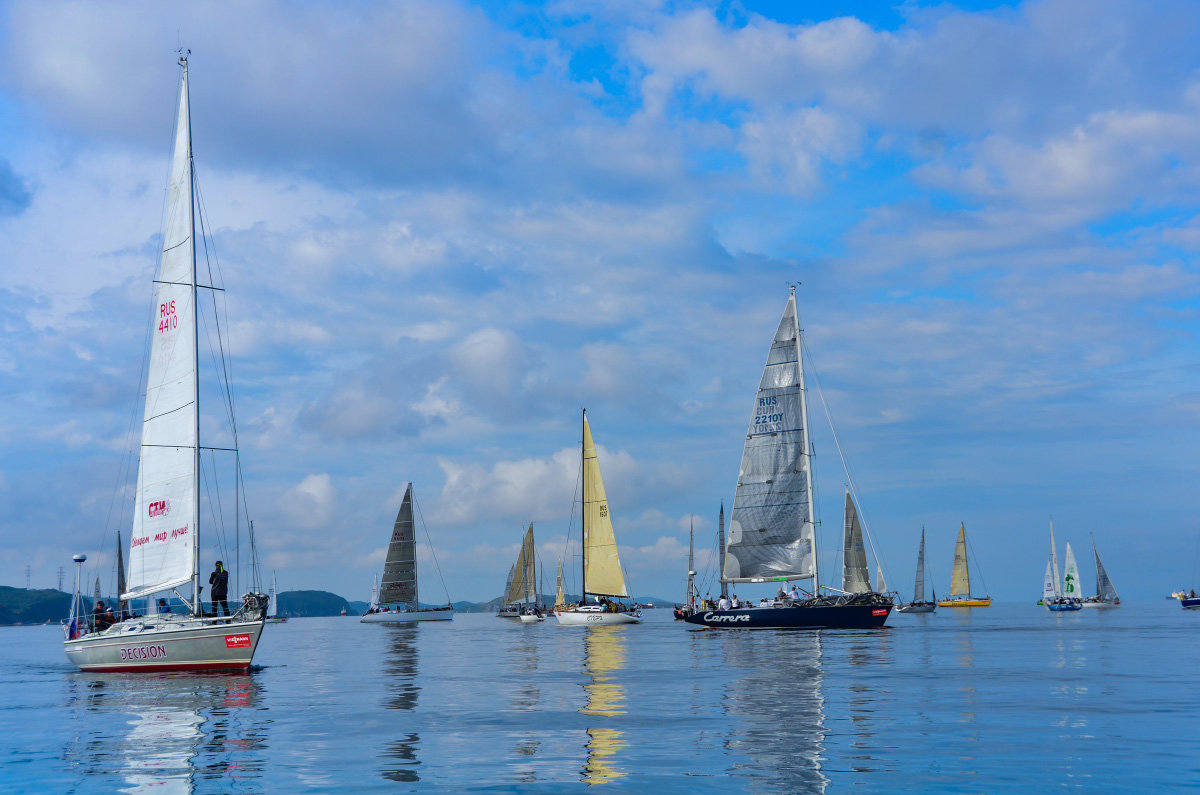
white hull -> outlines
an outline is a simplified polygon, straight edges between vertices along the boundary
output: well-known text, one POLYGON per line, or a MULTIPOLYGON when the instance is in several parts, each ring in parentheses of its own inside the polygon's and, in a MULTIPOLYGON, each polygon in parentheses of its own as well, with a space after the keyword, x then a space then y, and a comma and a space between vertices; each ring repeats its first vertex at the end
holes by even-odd
POLYGON ((1119 607, 1119 604, 1108 602, 1093 602, 1085 601, 1082 604, 1083 609, 1084 608, 1112 609, 1119 607))
POLYGON ((641 614, 605 612, 592 610, 563 610, 554 612, 560 625, 578 626, 583 625, 598 625, 637 624, 642 622, 641 614))
POLYGON ((935 604, 921 605, 915 605, 911 603, 899 606, 895 609, 900 613, 917 614, 926 614, 935 612, 936 608, 935 604))
POLYGON ((81 670, 96 672, 127 672, 202 670, 246 670, 250 667, 263 626, 262 620, 227 622, 223 619, 199 619, 187 617, 164 617, 157 616, 123 621, 104 631, 64 642, 64 650, 69 660, 81 670))
POLYGON ((407 611, 396 611, 369 613, 361 617, 360 623, 402 624, 426 621, 446 621, 454 619, 454 610, 450 608, 438 608, 429 610, 407 611))
POLYGON ((540 622, 545 620, 544 617, 540 617, 535 615, 522 615, 519 620, 523 623, 535 623, 540 622))

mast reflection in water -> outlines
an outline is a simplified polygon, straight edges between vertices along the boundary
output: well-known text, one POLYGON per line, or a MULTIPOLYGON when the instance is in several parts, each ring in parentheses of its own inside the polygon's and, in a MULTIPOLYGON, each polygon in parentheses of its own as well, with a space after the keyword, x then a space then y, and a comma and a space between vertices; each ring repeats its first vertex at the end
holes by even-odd
POLYGON ((737 633, 726 646, 725 670, 730 674, 725 689, 725 709, 731 716, 738 717, 740 726, 728 735, 726 748, 732 758, 749 758, 753 764, 735 763, 738 778, 748 779, 749 788, 791 792, 824 792, 830 781, 822 770, 825 757, 826 718, 822 684, 822 642, 820 633, 763 632, 759 633, 737 633), (734 651, 758 661, 753 668, 743 671, 742 660, 729 658, 734 651), (761 664, 769 660, 776 664, 761 664))
MULTIPOLYGON (((625 626, 588 626, 585 641, 585 672, 589 680, 584 684, 586 703, 580 714, 599 718, 608 718, 624 714, 625 693, 619 677, 625 666, 625 626)), ((626 772, 618 766, 618 755, 628 744, 621 739, 624 732, 605 725, 605 721, 598 720, 586 730, 589 739, 586 745, 587 757, 581 780, 589 785, 607 783, 626 776, 626 772)))
POLYGON ((265 744, 265 732, 258 706, 259 688, 249 675, 164 675, 150 679, 119 674, 78 674, 70 684, 73 705, 102 719, 79 721, 86 730, 67 751, 68 758, 88 777, 112 778, 117 792, 189 793, 195 790, 197 779, 218 779, 236 787, 239 780, 261 778, 261 752, 265 744))
MULTIPOLYGON (((384 668, 388 696, 384 702, 384 708, 412 713, 417 709, 419 689, 416 680, 419 664, 417 634, 421 629, 420 624, 381 625, 389 635, 384 668)), ((418 732, 402 732, 398 738, 385 743, 382 760, 386 765, 381 772, 385 779, 401 782, 417 782, 421 779, 418 772, 420 736, 418 732)), ((399 727, 404 722, 398 719, 393 723, 399 727)))

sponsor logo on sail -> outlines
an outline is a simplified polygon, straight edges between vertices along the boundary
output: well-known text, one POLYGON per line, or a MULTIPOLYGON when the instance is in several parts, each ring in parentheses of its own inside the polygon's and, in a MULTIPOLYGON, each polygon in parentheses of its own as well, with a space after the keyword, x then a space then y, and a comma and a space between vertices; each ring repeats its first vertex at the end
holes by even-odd
POLYGON ((120 661, 126 661, 166 658, 166 649, 164 645, 151 645, 147 646, 128 647, 120 649, 120 661))
POLYGON ((227 635, 224 637, 227 648, 251 648, 251 640, 249 634, 236 634, 234 635, 227 635))
POLYGON ((170 504, 169 500, 160 500, 149 503, 148 508, 148 514, 150 518, 168 515, 170 511, 170 504))

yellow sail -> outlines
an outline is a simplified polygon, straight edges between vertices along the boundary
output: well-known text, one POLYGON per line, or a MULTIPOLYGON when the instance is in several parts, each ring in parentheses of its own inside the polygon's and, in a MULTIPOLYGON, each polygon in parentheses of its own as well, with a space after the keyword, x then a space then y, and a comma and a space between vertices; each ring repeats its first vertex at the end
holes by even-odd
POLYGON ((613 631, 613 627, 594 627, 588 634, 585 643, 585 672, 590 679, 584 685, 587 701, 581 713, 594 719, 595 723, 586 730, 589 736, 584 781, 589 784, 609 783, 628 774, 620 767, 621 753, 629 744, 623 740, 623 731, 606 725, 604 719, 624 715, 625 694, 620 675, 625 667, 624 635, 613 631))
POLYGON ((557 573, 556 590, 555 609, 562 609, 566 607, 565 602, 565 598, 561 560, 558 564, 557 573))
POLYGON ((965 536, 965 524, 960 524, 960 529, 957 539, 953 563, 950 596, 970 596, 970 583, 965 536))
POLYGON ((611 519, 595 447, 585 411, 583 418, 583 522, 582 527, 584 562, 584 592, 591 594, 624 597, 628 596, 619 558, 611 519))
POLYGON ((505 604, 513 604, 524 601, 533 601, 536 578, 534 566, 534 554, 533 527, 532 522, 525 535, 521 550, 514 568, 513 578, 505 598, 505 604))

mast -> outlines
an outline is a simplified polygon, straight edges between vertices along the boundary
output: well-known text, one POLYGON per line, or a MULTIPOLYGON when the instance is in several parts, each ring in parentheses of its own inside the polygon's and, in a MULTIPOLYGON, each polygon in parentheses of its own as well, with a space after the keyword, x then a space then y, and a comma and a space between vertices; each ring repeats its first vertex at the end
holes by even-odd
POLYGON ((1060 582, 1059 565, 1057 555, 1056 544, 1054 536, 1053 520, 1051 516, 1050 522, 1051 557, 1052 573, 1052 580, 1055 598, 1063 595, 1063 590, 1060 582))
POLYGON ((587 573, 587 538, 586 511, 587 479, 587 468, 585 464, 586 407, 582 410, 581 429, 581 484, 582 488, 581 495, 581 559, 582 563, 581 580, 581 599, 586 605, 587 583, 586 579, 587 573))
POLYGON ((695 607, 695 589, 694 578, 695 574, 694 557, 694 516, 690 522, 689 531, 689 546, 687 599, 688 605, 693 608, 695 607))
POLYGON ((722 499, 720 506, 719 523, 719 536, 718 540, 719 544, 720 597, 726 597, 726 582, 724 574, 725 570, 725 559, 726 555, 725 544, 725 516, 722 499))
POLYGON ((199 373, 198 302, 195 227, 194 170, 190 116, 190 93, 188 89, 188 68, 187 53, 180 57, 179 62, 183 70, 183 83, 184 103, 187 113, 188 212, 190 246, 191 252, 191 278, 192 300, 191 327, 194 354, 193 381, 195 403, 194 420, 194 474, 193 525, 196 534, 193 546, 193 615, 202 614, 199 587, 199 563, 200 545, 199 541, 200 449, 199 418, 199 373))
MULTIPOLYGON (((812 476, 812 463, 813 451, 807 406, 807 397, 800 331, 798 323, 798 312, 793 312, 794 328, 796 343, 796 358, 799 375, 801 417, 804 431, 804 449, 800 455, 808 457, 808 465, 805 470, 809 518, 813 523, 813 597, 818 596, 820 588, 819 571, 819 554, 814 512, 814 500, 812 476)), ((791 285, 791 298, 794 303, 795 297, 796 285, 791 285)))

